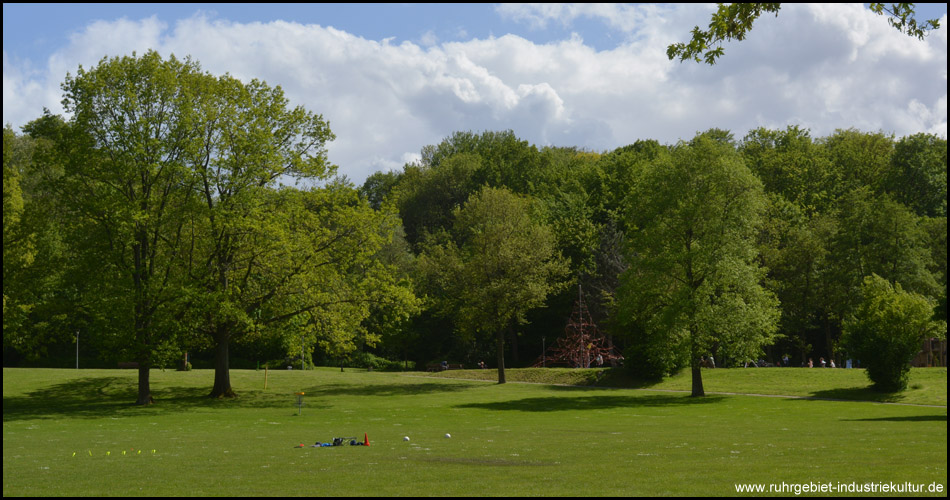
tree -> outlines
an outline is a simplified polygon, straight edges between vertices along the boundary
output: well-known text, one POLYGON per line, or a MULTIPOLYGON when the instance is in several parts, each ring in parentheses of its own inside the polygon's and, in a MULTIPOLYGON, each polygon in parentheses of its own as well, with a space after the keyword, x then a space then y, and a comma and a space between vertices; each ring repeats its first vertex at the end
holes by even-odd
POLYGON ((946 322, 933 320, 934 302, 924 296, 904 291, 900 284, 893 284, 873 273, 864 279, 861 289, 863 297, 859 307, 845 322, 842 342, 850 354, 860 359, 876 389, 885 392, 896 392, 905 389, 911 360, 919 350, 922 342, 933 337, 945 338, 946 322))
MULTIPOLYGON (((269 290, 256 295, 251 284, 264 260, 284 254, 283 245, 293 244, 283 235, 280 221, 266 212, 274 210, 272 190, 279 182, 326 179, 333 172, 326 160, 325 144, 334 138, 323 118, 300 107, 290 108, 281 88, 256 80, 246 84, 226 74, 219 78, 203 78, 196 92, 205 98, 195 103, 193 111, 197 116, 194 127, 198 134, 195 147, 189 150, 186 158, 196 202, 192 206, 192 244, 182 257, 188 265, 189 281, 193 284, 190 308, 200 304, 204 315, 200 330, 212 338, 215 346, 215 379, 211 397, 234 396, 230 385, 228 347, 232 339, 249 330, 250 318, 276 290, 269 290)), ((271 265, 267 269, 293 276, 302 272, 298 266, 277 270, 271 265)), ((282 280, 268 275, 278 283, 282 280)))
POLYGON ((531 201, 502 188, 485 187, 469 198, 465 205, 456 211, 453 227, 454 240, 431 245, 419 259, 423 273, 429 277, 429 288, 445 298, 440 305, 444 313, 454 316, 456 328, 465 336, 487 335, 495 337, 499 383, 505 383, 504 338, 510 327, 525 323, 527 312, 544 304, 545 299, 563 286, 568 264, 559 256, 551 229, 533 219, 531 201))
MULTIPOLYGON (((719 3, 717 12, 712 15, 708 30, 701 30, 697 25, 692 32, 692 39, 687 43, 675 43, 668 46, 667 53, 669 60, 679 58, 681 62, 689 59, 699 62, 704 61, 712 66, 724 52, 722 43, 733 39, 740 41, 744 39, 756 19, 763 13, 770 12, 777 16, 782 3, 743 3, 725 4, 719 3)), ((877 14, 887 14, 889 24, 902 33, 923 40, 930 31, 939 29, 939 20, 935 19, 918 22, 915 17, 914 4, 902 3, 887 7, 882 3, 870 3, 870 9, 877 14)))
POLYGON ((184 216, 180 211, 190 191, 185 162, 196 141, 195 100, 200 98, 192 84, 202 77, 196 63, 171 57, 167 62, 153 50, 140 57, 105 58, 89 72, 80 67, 75 77, 68 75, 63 85, 65 110, 73 115, 70 127, 75 136, 60 187, 61 202, 71 207, 74 225, 84 237, 76 250, 98 265, 88 271, 100 278, 103 288, 95 303, 106 317, 112 317, 118 326, 116 344, 125 345, 139 366, 137 404, 152 404, 148 371, 156 363, 155 354, 173 338, 174 331, 167 327, 176 276, 174 255, 178 250, 184 216))
MULTIPOLYGON (((766 274, 756 261, 755 235, 765 203, 761 182, 753 176, 731 145, 700 134, 692 142, 677 144, 670 156, 651 165, 631 195, 627 256, 631 268, 622 276, 618 299, 618 317, 662 346, 653 351, 663 355, 662 359, 645 361, 661 364, 688 357, 692 372, 692 396, 704 396, 699 359, 715 350, 719 356, 741 361, 752 358, 774 339, 779 314, 775 297, 760 285, 766 274)), ((660 371, 667 371, 674 366, 667 364, 660 371)))

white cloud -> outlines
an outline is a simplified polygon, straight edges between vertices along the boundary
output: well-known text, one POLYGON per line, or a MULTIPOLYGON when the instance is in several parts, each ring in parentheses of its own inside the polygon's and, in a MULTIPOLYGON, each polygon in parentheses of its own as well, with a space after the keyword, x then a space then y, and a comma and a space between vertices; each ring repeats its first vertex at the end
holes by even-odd
POLYGON ((167 27, 156 19, 101 21, 88 25, 46 61, 10 61, 4 51, 4 121, 19 126, 40 115, 44 106, 61 113, 59 86, 68 71, 74 74, 79 63, 89 69, 103 57, 156 49, 165 56, 193 56, 206 71, 281 85, 292 102, 325 116, 338 139, 329 145, 330 160, 357 183, 374 171, 396 169, 413 160, 424 145, 437 143, 454 131, 511 130, 532 143, 610 149, 650 137, 670 143, 711 127, 731 129, 737 138, 757 126, 782 127, 795 124, 811 129, 813 136, 827 135, 837 128, 855 127, 904 135, 924 131, 946 134, 946 27, 921 42, 896 32, 882 17, 850 5, 785 5, 777 19, 769 14, 759 19, 746 41, 726 44, 726 53, 717 65, 670 62, 664 52, 670 42, 685 40, 694 25, 707 25, 711 5, 660 6, 501 6, 504 15, 540 26, 552 21, 567 26, 580 16, 602 20, 612 29, 622 31, 624 41, 611 50, 594 50, 580 35, 543 45, 515 35, 439 43, 432 33, 422 35, 419 43, 368 40, 333 28, 289 22, 237 23, 196 15, 167 27))

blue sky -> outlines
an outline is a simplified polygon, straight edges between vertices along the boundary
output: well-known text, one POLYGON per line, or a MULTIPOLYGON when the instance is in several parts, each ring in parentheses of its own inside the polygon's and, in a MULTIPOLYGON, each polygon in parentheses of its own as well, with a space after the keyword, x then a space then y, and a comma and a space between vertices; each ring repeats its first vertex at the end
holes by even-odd
POLYGON ((600 49, 611 49, 616 43, 610 30, 605 30, 603 23, 589 19, 577 19, 569 25, 551 23, 543 29, 507 19, 497 14, 491 4, 305 4, 243 4, 199 3, 177 4, 3 4, 3 50, 18 57, 40 58, 67 42, 70 34, 97 20, 111 20, 124 17, 134 19, 156 16, 167 24, 201 11, 208 13, 210 17, 244 23, 282 20, 333 27, 369 39, 380 40, 394 36, 396 43, 407 41, 418 42, 430 33, 442 41, 453 41, 472 38, 484 38, 512 33, 543 43, 570 37, 571 31, 583 33, 586 42, 600 49))
POLYGON ((397 169, 418 158, 420 149, 460 130, 514 130, 517 135, 538 145, 575 146, 601 152, 649 137, 669 144, 711 127, 730 129, 738 139, 754 128, 799 125, 818 137, 848 127, 904 135, 925 131, 946 137, 946 4, 918 4, 918 18, 942 18, 944 26, 922 42, 900 34, 860 4, 784 5, 779 15, 760 18, 746 42, 726 44, 726 54, 716 66, 670 62, 665 55, 666 44, 686 40, 694 25, 706 26, 714 4, 32 4, 3 4, 4 123, 18 127, 41 114, 44 107, 61 113, 59 85, 67 73, 94 66, 101 58, 157 50, 163 55, 192 56, 211 74, 230 73, 242 79, 259 78, 284 88, 292 102, 325 116, 338 139, 328 146, 330 160, 357 183, 376 170, 397 169))

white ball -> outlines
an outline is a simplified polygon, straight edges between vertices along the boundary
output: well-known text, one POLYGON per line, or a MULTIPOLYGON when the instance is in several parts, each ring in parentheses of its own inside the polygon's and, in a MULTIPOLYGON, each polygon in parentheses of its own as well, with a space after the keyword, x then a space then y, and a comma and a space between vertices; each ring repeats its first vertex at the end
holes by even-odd
POLYGON ((445 438, 451 438, 451 434, 447 433, 445 434, 445 438))
POLYGON ((404 436, 404 441, 409 441, 410 439, 407 435, 405 438, 404 436))

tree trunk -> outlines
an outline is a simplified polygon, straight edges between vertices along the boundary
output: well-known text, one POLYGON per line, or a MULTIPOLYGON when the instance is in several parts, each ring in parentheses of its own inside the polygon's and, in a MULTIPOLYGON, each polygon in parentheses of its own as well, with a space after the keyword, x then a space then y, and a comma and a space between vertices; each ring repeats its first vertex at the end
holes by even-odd
POLYGON ((232 390, 229 377, 229 336, 220 332, 215 337, 216 342, 215 355, 215 370, 214 385, 210 397, 215 398, 230 397, 228 398, 236 397, 236 393, 232 390))
POLYGON ((150 405, 154 403, 153 399, 150 393, 150 366, 151 354, 149 349, 151 344, 150 317, 150 305, 148 293, 148 278, 146 262, 147 256, 148 241, 147 234, 139 227, 136 231, 136 242, 133 246, 133 266, 134 316, 135 339, 138 345, 137 361, 138 365, 138 393, 135 405, 150 405))
POLYGON ((502 384, 506 383, 505 377, 504 354, 504 330, 499 330, 496 335, 497 343, 497 351, 498 373, 498 383, 502 384))
POLYGON ((154 403, 154 401, 150 393, 150 385, 149 380, 150 372, 150 368, 140 362, 138 372, 138 396, 135 405, 150 405, 154 403))
POLYGON ((692 388, 691 397, 705 397, 702 381, 701 374, 701 368, 694 360, 692 368, 692 388))

